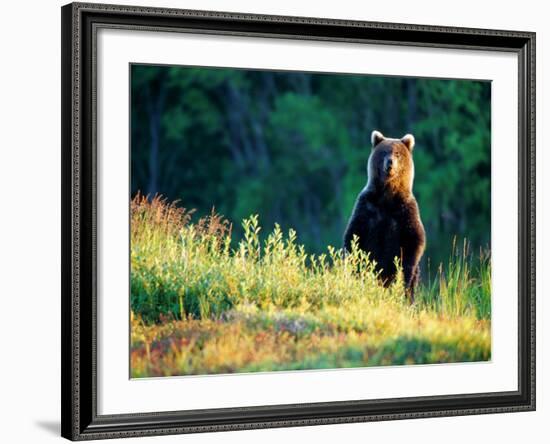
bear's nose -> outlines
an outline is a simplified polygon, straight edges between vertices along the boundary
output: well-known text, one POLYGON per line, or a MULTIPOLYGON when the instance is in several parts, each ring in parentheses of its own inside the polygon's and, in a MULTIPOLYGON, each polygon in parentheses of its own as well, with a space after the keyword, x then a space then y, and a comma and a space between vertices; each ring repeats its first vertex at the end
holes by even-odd
POLYGON ((393 159, 391 157, 387 157, 385 160, 385 164, 384 166, 386 171, 390 171, 392 169, 393 165, 393 159))

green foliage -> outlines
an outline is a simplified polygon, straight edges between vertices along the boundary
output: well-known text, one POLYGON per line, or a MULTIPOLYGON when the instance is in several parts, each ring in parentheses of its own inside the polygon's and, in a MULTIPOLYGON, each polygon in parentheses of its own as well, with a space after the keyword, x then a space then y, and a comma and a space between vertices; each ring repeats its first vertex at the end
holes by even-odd
POLYGON ((437 309, 443 308, 447 313, 459 314, 465 311, 474 312, 478 318, 491 319, 491 268, 489 252, 480 249, 475 269, 473 269, 474 262, 471 254, 468 250, 468 244, 465 239, 461 251, 457 247, 456 242, 453 242, 452 251, 445 270, 440 263, 435 279, 428 277, 428 281, 424 287, 425 291, 421 292, 422 303, 437 309))
MULTIPOLYGON (((133 65, 131 71, 132 193, 161 194, 172 200, 179 199, 203 216, 214 208, 236 222, 254 214, 260 214, 264 226, 271 228, 277 223, 285 233, 292 227, 299 233, 299 241, 311 252, 322 253, 327 245, 340 246, 344 229, 357 195, 366 182, 366 164, 370 149, 370 133, 375 128, 392 137, 399 137, 409 132, 415 135, 415 191, 428 239, 426 257, 438 264, 450 255, 453 237, 468 238, 474 250, 488 247, 490 240, 490 83, 482 81, 390 77, 210 68, 133 65)), ((234 230, 236 240, 244 234, 238 225, 234 230)))
POLYGON ((380 285, 368 255, 357 248, 357 238, 349 254, 330 246, 321 255, 311 254, 297 240, 296 230, 284 233, 279 225, 262 239, 258 216, 252 216, 243 221, 243 235, 235 248, 231 247, 230 223, 213 213, 193 223, 190 212, 155 197, 152 201, 138 195, 132 202, 131 249, 132 375, 142 376, 361 366, 483 360, 490 358, 490 263, 488 255, 482 255, 477 265, 465 246, 460 252, 455 249, 446 267, 441 266, 433 279, 419 289, 413 305, 405 298, 402 279, 387 288, 380 285))

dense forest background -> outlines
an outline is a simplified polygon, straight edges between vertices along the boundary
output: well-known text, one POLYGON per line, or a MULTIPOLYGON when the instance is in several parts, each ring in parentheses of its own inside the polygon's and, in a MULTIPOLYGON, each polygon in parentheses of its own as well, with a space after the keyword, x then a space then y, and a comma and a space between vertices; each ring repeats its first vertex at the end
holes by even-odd
POLYGON ((478 81, 267 71, 216 68, 131 65, 131 192, 153 195, 158 193, 170 200, 179 199, 182 206, 197 209, 197 217, 210 213, 213 208, 233 222, 234 238, 240 238, 240 221, 252 214, 259 214, 264 233, 270 232, 276 222, 285 230, 291 227, 297 230, 298 240, 311 252, 324 252, 327 245, 341 246, 343 232, 357 195, 367 181, 366 165, 370 150, 370 132, 376 128, 389 137, 400 137, 410 132, 417 138, 414 153, 416 175, 414 188, 427 234, 427 257, 433 265, 448 258, 454 236, 460 241, 467 237, 473 251, 490 246, 490 206, 491 90, 489 82, 478 81))

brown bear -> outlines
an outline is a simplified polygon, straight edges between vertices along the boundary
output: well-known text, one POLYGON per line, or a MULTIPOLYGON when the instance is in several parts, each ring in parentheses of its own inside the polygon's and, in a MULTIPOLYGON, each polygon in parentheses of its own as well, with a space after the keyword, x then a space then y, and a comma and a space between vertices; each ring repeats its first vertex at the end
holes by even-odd
POLYGON ((366 185, 357 197, 353 211, 344 234, 344 246, 347 251, 351 251, 351 245, 354 234, 358 236, 358 248, 370 254, 370 259, 376 261, 376 269, 384 285, 389 285, 396 277, 395 257, 399 259, 403 270, 406 293, 412 303, 414 300, 414 291, 419 279, 419 263, 425 248, 425 233, 416 200, 412 192, 414 173, 414 165, 412 155, 415 139, 410 133, 399 139, 386 138, 380 131, 373 131, 371 136, 372 148, 368 161, 368 180, 366 185))

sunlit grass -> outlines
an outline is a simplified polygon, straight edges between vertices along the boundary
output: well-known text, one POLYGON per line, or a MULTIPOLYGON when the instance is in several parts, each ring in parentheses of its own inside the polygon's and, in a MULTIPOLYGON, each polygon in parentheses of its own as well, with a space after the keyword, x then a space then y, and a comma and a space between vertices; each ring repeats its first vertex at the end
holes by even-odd
POLYGON ((418 291, 413 306, 405 297, 400 280, 388 288, 379 285, 373 265, 366 254, 356 248, 345 256, 340 249, 329 246, 323 255, 310 255, 296 240, 296 233, 292 230, 285 234, 278 226, 261 242, 258 216, 253 216, 243 222, 244 237, 233 249, 231 241, 231 225, 215 213, 192 224, 191 212, 155 198, 150 201, 140 195, 132 200, 131 241, 131 364, 133 377, 364 366, 490 360, 490 259, 488 253, 480 253, 479 259, 471 256, 465 243, 462 249, 454 248, 451 258, 418 291))

